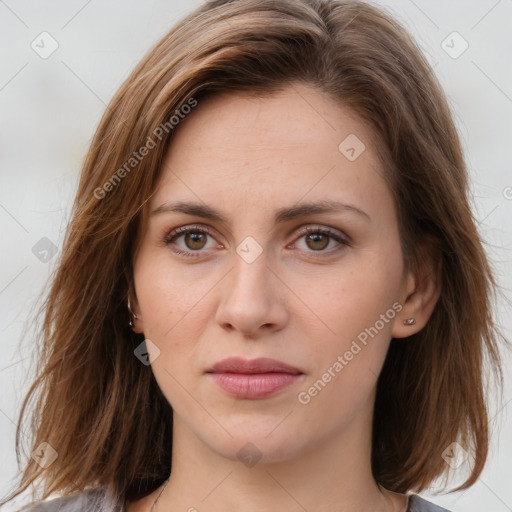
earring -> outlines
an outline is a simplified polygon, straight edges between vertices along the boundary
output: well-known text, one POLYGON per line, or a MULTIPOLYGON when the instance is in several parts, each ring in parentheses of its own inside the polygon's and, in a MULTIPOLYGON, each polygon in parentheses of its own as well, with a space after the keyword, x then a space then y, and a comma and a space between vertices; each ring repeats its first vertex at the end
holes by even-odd
POLYGON ((403 321, 404 325, 410 326, 411 325, 415 324, 415 319, 413 318, 408 318, 403 321))
POLYGON ((133 320, 138 318, 136 314, 132 311, 130 303, 130 297, 128 297, 127 306, 130 316, 129 323, 129 325, 132 329, 134 326, 133 320))

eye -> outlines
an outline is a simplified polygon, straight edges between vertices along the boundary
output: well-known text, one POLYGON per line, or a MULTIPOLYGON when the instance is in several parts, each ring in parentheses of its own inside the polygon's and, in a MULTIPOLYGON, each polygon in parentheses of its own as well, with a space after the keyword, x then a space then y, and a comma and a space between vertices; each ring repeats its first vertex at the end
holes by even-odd
MULTIPOLYGON (((213 238, 213 236, 206 227, 188 226, 184 226, 171 231, 164 239, 164 244, 175 246, 171 249, 177 254, 186 257, 200 257, 204 249, 218 247, 222 246, 215 242, 207 248, 208 237, 213 238), (182 246, 176 242, 182 238, 182 246)), ((305 248, 300 249, 308 252, 319 253, 318 256, 327 256, 349 245, 349 240, 337 232, 327 228, 314 228, 308 227, 299 234, 299 240, 304 239, 305 243, 305 248), (325 250, 333 241, 337 242, 337 246, 329 250, 325 250)))
MULTIPOLYGON (((176 229, 170 232, 164 239, 165 244, 170 245, 177 245, 177 248, 173 248, 173 251, 180 255, 188 257, 195 257, 199 256, 202 249, 206 247, 208 237, 213 237, 208 229, 191 226, 184 226, 176 229), (176 240, 180 240, 178 239, 183 238, 184 247, 176 244, 176 240)), ((213 247, 218 247, 219 243, 213 245, 213 247)))
POLYGON ((341 249, 345 246, 349 246, 349 241, 339 233, 328 228, 315 228, 307 227, 302 233, 299 239, 304 239, 307 252, 315 252, 328 255, 341 249), (337 246, 330 250, 325 250, 333 241, 337 242, 337 246))

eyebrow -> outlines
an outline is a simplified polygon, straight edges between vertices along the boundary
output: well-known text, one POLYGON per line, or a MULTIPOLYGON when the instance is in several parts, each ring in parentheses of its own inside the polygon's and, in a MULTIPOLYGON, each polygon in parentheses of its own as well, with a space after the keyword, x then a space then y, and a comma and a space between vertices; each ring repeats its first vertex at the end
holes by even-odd
MULTIPOLYGON (((367 213, 353 205, 331 200, 322 200, 316 202, 299 204, 291 207, 287 207, 279 209, 275 212, 274 221, 276 224, 285 222, 309 215, 315 214, 337 212, 349 212, 354 213, 370 221, 370 217, 367 213)), ((151 212, 151 216, 168 212, 176 212, 196 216, 226 224, 230 224, 227 219, 222 213, 207 205, 198 203, 180 201, 176 202, 166 202, 157 207, 151 212)))

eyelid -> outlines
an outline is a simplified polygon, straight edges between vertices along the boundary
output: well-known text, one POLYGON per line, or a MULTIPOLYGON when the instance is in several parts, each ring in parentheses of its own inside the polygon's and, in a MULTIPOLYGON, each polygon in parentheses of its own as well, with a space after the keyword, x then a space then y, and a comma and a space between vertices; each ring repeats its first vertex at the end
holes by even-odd
MULTIPOLYGON (((213 237, 215 237, 213 230, 208 225, 200 224, 188 224, 174 229, 169 232, 165 231, 164 240, 171 239, 172 237, 181 233, 186 233, 195 229, 198 231, 203 231, 213 237)), ((327 233, 338 236, 347 242, 351 241, 350 237, 345 233, 330 227, 317 224, 312 226, 310 225, 301 229, 298 234, 302 236, 311 232, 324 231, 327 233)), ((297 230, 293 229, 292 233, 297 230)))
POLYGON ((188 224, 175 228, 171 230, 166 229, 164 233, 164 239, 169 239, 180 234, 185 234, 190 231, 204 232, 208 234, 213 237, 218 237, 215 230, 213 230, 209 225, 199 224, 194 223, 192 224, 188 224))
POLYGON ((316 233, 320 232, 334 238, 338 238, 342 240, 348 244, 350 242, 350 238, 344 233, 340 231, 330 227, 326 226, 317 225, 313 227, 307 226, 299 232, 298 236, 302 236, 306 234, 312 233, 316 233))

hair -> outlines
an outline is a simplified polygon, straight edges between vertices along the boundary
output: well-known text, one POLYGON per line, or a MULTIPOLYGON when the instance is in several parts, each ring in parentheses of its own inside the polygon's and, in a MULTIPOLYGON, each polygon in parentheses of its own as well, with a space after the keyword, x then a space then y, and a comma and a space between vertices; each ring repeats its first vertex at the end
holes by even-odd
POLYGON ((218 0, 207 2, 174 26, 139 63, 114 96, 102 118, 85 159, 64 242, 48 292, 38 314, 44 316, 39 333, 37 374, 22 404, 16 438, 16 455, 20 465, 20 435, 28 407, 32 404, 30 451, 47 441, 59 455, 46 470, 28 456, 16 491, 4 504, 39 479, 44 483, 43 497, 104 485, 114 497, 135 500, 148 495, 165 481, 171 472, 172 410, 156 382, 150 366, 143 366, 133 353, 144 337, 131 331, 126 301, 133 282, 132 259, 146 205, 154 191, 174 130, 168 119, 185 110, 183 106, 221 92, 240 92, 265 97, 300 82, 309 85, 355 113, 375 134, 375 147, 395 201, 405 268, 415 270, 429 261, 441 285, 440 297, 426 326, 404 342, 393 338, 378 381, 373 421, 372 470, 376 482, 390 490, 403 493, 424 490, 435 479, 451 470, 440 455, 455 440, 472 455, 471 472, 457 491, 471 486, 481 474, 488 454, 489 416, 486 404, 487 370, 503 384, 499 340, 506 341, 492 317, 497 285, 471 210, 467 172, 460 142, 445 95, 424 55, 403 26, 381 9, 357 0, 218 0), (137 151, 152 140, 153 146, 139 159, 137 151))

